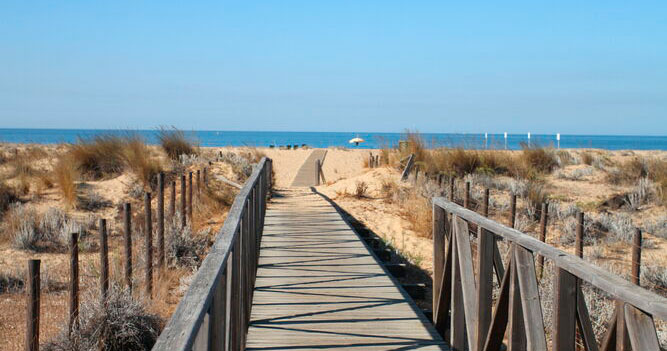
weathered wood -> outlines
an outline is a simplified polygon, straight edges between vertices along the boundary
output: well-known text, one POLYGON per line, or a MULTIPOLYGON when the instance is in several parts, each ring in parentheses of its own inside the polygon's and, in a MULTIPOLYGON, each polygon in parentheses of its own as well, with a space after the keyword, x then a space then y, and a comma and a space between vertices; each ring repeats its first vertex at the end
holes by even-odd
POLYGON ((477 302, 477 292, 475 284, 475 278, 471 248, 470 244, 468 223, 460 218, 456 216, 455 228, 458 266, 459 267, 465 320, 468 344, 473 350, 477 350, 477 336, 478 316, 479 314, 477 302))
POLYGON ((202 170, 198 169, 196 171, 196 181, 197 197, 199 200, 199 198, 201 194, 201 171, 202 170))
POLYGON ((485 188, 484 192, 483 205, 482 210, 482 214, 483 216, 488 217, 489 215, 489 206, 490 194, 490 190, 489 188, 485 188))
POLYGON ((641 229, 637 228, 635 231, 633 238, 632 257, 632 270, 631 277, 634 284, 640 286, 640 271, 641 261, 642 239, 642 234, 641 229))
POLYGON ((584 296, 581 290, 580 284, 578 281, 577 288, 577 306, 576 310, 577 314, 577 322, 584 346, 586 351, 598 351, 598 347, 590 318, 584 297, 584 296))
POLYGON ((218 284, 214 292, 212 304, 210 308, 210 315, 209 324, 210 328, 209 333, 210 338, 209 343, 212 351, 221 351, 225 350, 227 325, 226 325, 227 293, 227 282, 226 271, 222 270, 221 275, 218 279, 218 284))
MULTIPOLYGON (((454 249, 452 235, 450 235, 450 239, 446 242, 447 247, 445 252, 444 265, 441 273, 439 293, 436 306, 438 311, 434 311, 434 323, 437 331, 444 337, 446 334, 446 330, 449 325, 448 321, 449 317, 450 309, 452 298, 452 257, 454 249)), ((446 216, 445 218, 445 224, 448 223, 446 216)))
POLYGON ((157 268, 159 272, 166 269, 165 253, 164 226, 165 222, 164 209, 164 180, 165 176, 163 172, 158 173, 158 184, 157 191, 158 189, 157 208, 157 253, 157 268))
POLYGON ((407 163, 404 170, 403 171, 401 176, 401 180, 403 181, 407 180, 410 173, 414 164, 414 160, 415 156, 414 154, 411 154, 408 159, 407 163))
POLYGON ((193 212, 193 173, 191 170, 188 174, 188 183, 187 187, 188 191, 187 198, 187 213, 190 225, 192 226, 192 222, 194 217, 193 212))
POLYGON ((494 269, 496 273, 496 277, 499 282, 500 282, 505 273, 505 269, 503 265, 502 258, 497 244, 498 240, 497 236, 494 233, 493 238, 494 238, 493 245, 493 259, 494 269))
POLYGON ((465 209, 466 208, 470 208, 470 206, 471 186, 470 181, 466 181, 465 184, 464 204, 465 209))
POLYGON ((180 185, 181 193, 180 203, 181 217, 181 226, 184 227, 186 226, 187 217, 186 202, 186 177, 185 175, 181 175, 181 187, 180 185))
POLYGON ((576 230, 575 249, 575 253, 579 258, 583 258, 583 246, 584 238, 583 240, 584 232, 584 213, 580 211, 577 214, 576 224, 577 222, 576 230))
POLYGON ((455 214, 468 221, 476 224, 494 233, 494 234, 530 250, 535 254, 543 255, 547 259, 551 260, 554 264, 568 271, 581 279, 606 292, 613 298, 620 299, 658 318, 667 319, 667 299, 649 291, 641 288, 619 277, 589 263, 575 256, 541 242, 532 237, 488 219, 472 211, 465 209, 442 198, 434 198, 433 202, 448 212, 455 214))
POLYGON ((492 321, 487 333, 484 346, 482 350, 487 351, 500 351, 502 344, 504 335, 507 328, 509 313, 510 288, 511 282, 510 274, 512 269, 510 260, 501 281, 499 294, 493 314, 492 321))
POLYGON ((456 216, 452 216, 452 227, 453 231, 450 239, 453 243, 452 248, 452 252, 451 295, 451 299, 450 338, 449 342, 454 350, 464 350, 466 341, 466 328, 465 311, 461 278, 461 270, 457 267, 459 266, 458 239, 457 231, 459 230, 456 216))
POLYGON ((516 223, 516 194, 512 194, 510 198, 510 227, 513 229, 516 223))
MULTIPOLYGON (((266 168, 268 158, 263 158, 255 168, 243 188, 236 197, 228 213, 227 218, 207 256, 202 263, 188 290, 180 302, 168 323, 158 339, 153 349, 157 351, 178 350, 187 350, 191 348, 212 302, 216 284, 216 279, 227 266, 231 252, 232 246, 239 232, 241 218, 245 211, 244 204, 251 194, 252 189, 264 183, 259 183, 259 174, 266 168)), ((243 303, 237 296, 231 293, 240 291, 240 281, 232 279, 227 282, 229 313, 229 317, 225 317, 231 331, 225 334, 233 339, 227 338, 226 342, 232 349, 239 348, 241 340, 240 310, 233 311, 234 307, 243 303)), ((233 272, 228 271, 228 279, 232 278, 233 272)))
POLYGON ((625 310, 626 303, 618 299, 616 302, 617 315, 616 328, 616 351, 630 351, 631 347, 628 332, 626 323, 624 310, 625 310))
POLYGON ((108 247, 108 243, 107 226, 106 219, 99 219, 100 246, 100 285, 101 299, 104 304, 108 296, 109 284, 109 270, 108 247))
POLYGON ((479 227, 478 235, 477 258, 477 302, 478 308, 477 327, 478 345, 477 350, 483 350, 489 327, 491 323, 493 284, 493 270, 494 240, 493 234, 479 227))
POLYGON ((40 312, 40 292, 41 288, 40 275, 40 260, 36 259, 28 260, 28 271, 26 292, 26 332, 25 351, 38 351, 39 349, 40 312))
POLYGON ((432 295, 433 299, 432 306, 435 315, 437 315, 440 293, 441 282, 443 274, 445 247, 445 230, 444 225, 445 217, 445 213, 443 209, 434 205, 432 208, 432 226, 433 246, 434 250, 433 255, 433 291, 432 295))
POLYGON ((600 350, 605 351, 616 351, 616 334, 618 315, 618 311, 619 310, 615 309, 614 313, 609 321, 607 331, 604 336, 603 339, 600 350))
POLYGON ((124 251, 125 259, 124 272, 125 284, 130 291, 132 290, 132 255, 131 216, 131 203, 124 203, 124 251))
POLYGON ((176 182, 172 180, 171 185, 170 199, 169 206, 169 214, 170 222, 171 220, 172 222, 176 212, 175 212, 176 192, 176 182))
MULTIPOLYGON (((548 203, 541 203, 540 220, 540 226, 539 241, 546 242, 547 221, 548 219, 548 203)), ((537 266, 539 278, 541 280, 543 274, 544 262, 544 256, 538 255, 537 259, 538 261, 537 266)))
POLYGON ((78 233, 71 233, 69 246, 70 252, 70 268, 69 291, 69 320, 68 324, 70 333, 78 322, 79 306, 79 274, 78 251, 78 233))
POLYGON ((553 287, 554 302, 553 317, 552 350, 568 350, 575 351, 576 328, 575 319, 576 321, 577 297, 577 280, 575 276, 568 272, 554 265, 555 283, 553 287))
POLYGON ((146 192, 144 197, 145 223, 144 232, 145 238, 145 286, 145 294, 148 299, 152 298, 153 284, 153 257, 152 226, 151 192, 146 192))
POLYGON ((530 350, 547 350, 541 305, 539 299, 539 295, 534 264, 534 258, 532 253, 526 249, 520 246, 515 246, 514 252, 516 264, 517 276, 521 292, 520 295, 526 333, 527 348, 530 350))
POLYGON ((513 244, 510 250, 510 262, 509 266, 511 267, 510 278, 508 317, 508 351, 523 351, 527 350, 527 346, 526 333, 524 325, 524 319, 522 309, 520 285, 518 279, 517 265, 515 252, 517 245, 513 244))
POLYGON ((653 320, 651 316, 626 303, 624 313, 630 341, 633 350, 660 350, 660 345, 653 320))
POLYGON ((451 176, 449 179, 449 200, 450 202, 454 202, 455 200, 455 177, 451 176))

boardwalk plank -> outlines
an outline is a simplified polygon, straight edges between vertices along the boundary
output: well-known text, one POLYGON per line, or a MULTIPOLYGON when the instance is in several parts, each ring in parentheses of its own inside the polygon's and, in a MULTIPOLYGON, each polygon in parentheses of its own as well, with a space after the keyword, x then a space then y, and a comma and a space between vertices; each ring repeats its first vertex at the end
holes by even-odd
POLYGON ((253 300, 253 305, 246 350, 315 350, 339 348, 349 350, 449 350, 431 324, 407 295, 383 269, 356 234, 343 220, 333 207, 317 194, 303 190, 284 190, 268 207, 253 300))

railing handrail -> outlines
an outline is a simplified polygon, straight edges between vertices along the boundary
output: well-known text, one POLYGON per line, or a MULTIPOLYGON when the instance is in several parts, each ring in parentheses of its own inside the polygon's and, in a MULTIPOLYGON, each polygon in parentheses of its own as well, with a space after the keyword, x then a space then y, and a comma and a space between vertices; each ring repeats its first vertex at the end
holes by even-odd
POLYGON ((444 210, 467 221, 475 224, 496 235, 504 238, 548 259, 552 260, 554 264, 598 288, 615 298, 622 300, 656 317, 667 320, 667 299, 659 295, 649 291, 602 269, 576 256, 558 249, 519 231, 501 224, 463 207, 442 197, 433 198, 433 204, 438 206, 444 210))
MULTIPOLYGON (((254 189, 262 185, 260 181, 267 182, 266 178, 261 176, 266 173, 270 177, 270 170, 266 172, 267 164, 272 161, 264 156, 254 168, 252 173, 236 197, 229 211, 228 215, 213 244, 169 321, 157 340, 153 350, 190 350, 193 346, 206 314, 212 302, 213 297, 229 258, 234 245, 241 232, 241 221, 247 208, 246 204, 251 198, 254 189)), ((264 222, 259 218, 255 218, 261 222, 264 222)))

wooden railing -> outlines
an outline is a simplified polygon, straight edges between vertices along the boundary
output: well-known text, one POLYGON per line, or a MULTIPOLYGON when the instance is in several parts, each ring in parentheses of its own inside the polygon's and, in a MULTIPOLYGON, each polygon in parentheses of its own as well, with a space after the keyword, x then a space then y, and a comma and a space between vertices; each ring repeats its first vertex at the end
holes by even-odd
POLYGON ((433 288, 433 318, 436 328, 450 343, 453 350, 500 350, 505 341, 508 350, 547 350, 546 334, 550 335, 552 350, 575 350, 575 339, 580 338, 585 350, 660 350, 653 318, 667 320, 667 299, 635 285, 613 274, 607 272, 575 256, 555 248, 519 231, 500 224, 443 198, 433 198, 434 277, 433 288), (616 309, 600 346, 597 344, 581 286, 583 280, 616 300, 616 309), (551 330, 545 330, 536 272, 536 254, 553 263, 553 317, 551 330), (503 261, 497 244, 502 239, 509 245, 508 258, 503 261), (494 269, 500 287, 494 306, 493 289, 494 269), (471 243, 471 228, 476 237, 475 244, 471 243), (477 257, 473 258, 473 246, 477 257))
POLYGON ((252 303, 252 298, 267 200, 271 188, 272 160, 265 157, 259 163, 236 197, 223 226, 217 236, 216 240, 192 281, 189 288, 152 349, 158 351, 185 350, 244 350, 245 339, 252 303))

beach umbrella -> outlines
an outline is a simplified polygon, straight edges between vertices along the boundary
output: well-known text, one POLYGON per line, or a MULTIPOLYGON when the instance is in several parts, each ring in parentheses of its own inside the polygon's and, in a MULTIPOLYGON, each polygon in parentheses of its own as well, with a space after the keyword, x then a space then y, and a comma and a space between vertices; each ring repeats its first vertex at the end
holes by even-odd
POLYGON ((358 146, 360 142, 361 143, 365 141, 365 140, 359 137, 356 137, 354 138, 350 140, 349 139, 349 143, 353 143, 357 146, 358 146))

